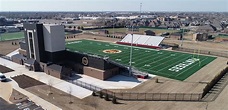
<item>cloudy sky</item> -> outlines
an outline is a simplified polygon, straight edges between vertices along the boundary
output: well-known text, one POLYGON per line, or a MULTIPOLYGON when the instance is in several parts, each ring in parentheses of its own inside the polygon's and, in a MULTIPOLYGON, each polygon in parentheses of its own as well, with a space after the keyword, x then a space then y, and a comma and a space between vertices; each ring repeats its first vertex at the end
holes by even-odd
POLYGON ((142 3, 142 11, 203 11, 224 12, 228 12, 228 0, 0 0, 0 11, 139 11, 140 9, 140 3, 142 3))

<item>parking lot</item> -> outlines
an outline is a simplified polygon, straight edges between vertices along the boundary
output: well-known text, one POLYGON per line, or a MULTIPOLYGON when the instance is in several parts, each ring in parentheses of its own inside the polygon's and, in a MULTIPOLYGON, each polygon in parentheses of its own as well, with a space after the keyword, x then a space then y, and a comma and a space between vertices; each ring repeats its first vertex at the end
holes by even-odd
POLYGON ((22 110, 45 110, 43 108, 33 102, 29 100, 24 100, 26 101, 23 101, 19 103, 16 104, 17 108, 17 109, 22 110))
POLYGON ((21 110, 19 109, 18 109, 16 105, 7 103, 7 102, 0 97, 0 110, 21 110))

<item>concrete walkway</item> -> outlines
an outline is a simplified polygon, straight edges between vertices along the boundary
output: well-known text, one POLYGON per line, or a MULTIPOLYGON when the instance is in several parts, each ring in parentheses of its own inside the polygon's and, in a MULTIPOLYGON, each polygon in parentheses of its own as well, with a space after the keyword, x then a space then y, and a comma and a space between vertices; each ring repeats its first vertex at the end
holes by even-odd
POLYGON ((0 97, 2 98, 9 103, 11 103, 9 100, 11 96, 13 90, 11 84, 2 82, 0 82, 0 97))
POLYGON ((6 55, 6 56, 10 57, 16 54, 19 54, 19 49, 16 49, 16 50, 6 55))
POLYGON ((17 75, 21 75, 24 74, 42 82, 48 85, 51 85, 57 89, 61 90, 67 93, 69 91, 69 87, 70 89, 71 87, 73 92, 72 95, 81 99, 82 99, 92 94, 92 91, 88 90, 76 85, 70 83, 60 79, 54 77, 46 74, 47 73, 41 72, 36 72, 27 70, 23 65, 20 65, 16 63, 12 62, 2 58, 0 58, 0 64, 4 64, 5 66, 15 70, 15 71, 4 74, 7 76, 5 77, 13 77, 17 75))
POLYGON ((86 75, 82 75, 78 74, 78 79, 76 76, 75 80, 79 80, 80 81, 85 82, 92 85, 105 89, 129 89, 133 88, 138 85, 147 80, 148 79, 138 79, 133 77, 129 77, 121 75, 117 75, 104 81, 102 80, 97 79, 86 75))
MULTIPOLYGON (((24 74, 42 82, 48 85, 49 84, 50 84, 55 88, 63 91, 67 93, 69 90, 69 88, 71 88, 73 92, 72 91, 72 95, 81 99, 82 99, 92 94, 92 91, 88 90, 76 85, 70 83, 59 79, 46 74, 47 73, 41 72, 37 72, 29 71, 23 66, 5 59, 1 58, 0 59, 0 64, 12 69, 15 70, 15 71, 7 73, 4 75, 8 78, 13 77, 24 74)), ((19 87, 17 83, 13 80, 10 82, 9 83, 13 86, 11 87, 29 97, 30 100, 41 106, 45 109, 50 110, 60 110, 62 109, 50 103, 35 95, 19 87)))

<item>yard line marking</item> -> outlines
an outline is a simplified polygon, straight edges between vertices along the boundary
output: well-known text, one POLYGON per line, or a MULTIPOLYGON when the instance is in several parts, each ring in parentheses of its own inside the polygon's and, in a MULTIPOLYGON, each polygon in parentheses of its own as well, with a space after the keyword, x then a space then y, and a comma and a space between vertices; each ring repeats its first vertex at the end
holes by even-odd
MULTIPOLYGON (((156 61, 149 63, 152 64, 156 63, 164 59, 171 57, 172 56, 168 56, 166 57, 159 59, 161 60, 156 60, 156 61)), ((179 52, 178 54, 180 54, 179 52)), ((167 54, 166 53, 166 55, 167 55, 167 54)))
MULTIPOLYGON (((163 64, 170 61, 181 57, 185 55, 186 54, 183 54, 175 58, 171 59, 159 64, 160 65, 153 66, 153 68, 154 68, 163 64)), ((159 71, 159 70, 158 69, 158 71, 159 71)))
MULTIPOLYGON (((133 46, 133 48, 137 48, 147 50, 160 51, 160 50, 149 48, 145 48, 141 47, 133 46)), ((110 45, 115 45, 125 47, 132 47, 127 45, 122 45, 118 44, 110 43, 110 45)))
MULTIPOLYGON (((184 59, 177 62, 175 63, 180 64, 178 63, 183 62, 183 60, 188 59, 192 57, 191 55, 187 56, 185 57, 187 58, 182 58, 184 59)), ((174 65, 170 65, 168 66, 163 68, 157 71, 161 71, 165 69, 173 66, 174 65)), ((187 54, 184 54, 181 56, 185 55, 187 54)), ((177 58, 179 58, 178 56, 177 58)), ((176 59, 176 58, 175 57, 175 59, 176 59)), ((169 61, 170 61, 170 60, 169 59, 169 61)))
MULTIPOLYGON (((158 58, 169 54, 169 53, 162 54, 161 56, 157 55, 157 53, 153 54, 152 55, 152 56, 156 56, 152 59, 152 62, 149 63, 150 64, 154 64, 152 63, 153 62, 158 58)), ((145 61, 141 61, 141 63, 136 64, 139 65, 140 65, 148 61, 143 59, 146 59, 150 57, 151 56, 148 56, 143 58, 140 60, 144 60, 145 61)))
MULTIPOLYGON (((120 57, 124 59, 122 60, 129 59, 129 57, 125 55, 125 53, 130 53, 130 51, 125 52, 127 51, 123 52, 121 52, 123 53, 118 55, 120 56, 113 56, 113 58, 120 58, 120 57), (123 55, 123 56, 122 57, 122 55, 123 55)), ((141 55, 142 53, 140 52, 144 52, 141 50, 140 50, 136 52, 133 52, 133 56, 132 60, 134 60, 138 58, 139 57, 141 57, 140 53, 141 55)), ((128 55, 130 54, 126 54, 128 55)))

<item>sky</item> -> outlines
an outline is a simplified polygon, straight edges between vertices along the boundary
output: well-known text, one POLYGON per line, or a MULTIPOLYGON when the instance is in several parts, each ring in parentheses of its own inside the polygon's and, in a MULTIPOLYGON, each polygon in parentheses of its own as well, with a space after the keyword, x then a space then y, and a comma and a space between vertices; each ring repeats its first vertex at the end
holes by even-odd
POLYGON ((0 11, 139 11, 140 9, 140 3, 142 3, 142 11, 177 11, 198 12, 228 12, 228 0, 0 0, 0 11))

